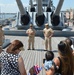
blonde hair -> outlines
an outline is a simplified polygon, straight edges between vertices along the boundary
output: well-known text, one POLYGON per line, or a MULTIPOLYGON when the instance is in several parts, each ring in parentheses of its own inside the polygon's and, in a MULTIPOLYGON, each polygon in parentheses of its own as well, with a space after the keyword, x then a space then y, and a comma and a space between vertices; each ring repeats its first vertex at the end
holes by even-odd
MULTIPOLYGON (((72 52, 70 48, 70 45, 67 43, 67 41, 64 40, 64 41, 61 42, 64 44, 63 48, 61 47, 60 48, 58 46, 59 54, 60 54, 61 62, 62 62, 62 75, 71 75, 74 72, 74 61, 73 61, 73 55, 72 55, 72 52), (62 49, 61 49, 62 48, 62 49)), ((60 45, 61 43, 59 43, 60 45)), ((62 46, 62 45, 61 45, 62 46)))

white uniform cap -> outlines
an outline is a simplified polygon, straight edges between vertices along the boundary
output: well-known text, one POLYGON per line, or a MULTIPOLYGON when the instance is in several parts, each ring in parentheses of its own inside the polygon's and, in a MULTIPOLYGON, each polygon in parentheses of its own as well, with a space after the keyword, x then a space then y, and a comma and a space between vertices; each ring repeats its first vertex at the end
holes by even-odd
POLYGON ((30 23, 30 28, 32 26, 33 27, 32 23, 31 25, 30 23))
POLYGON ((49 26, 48 22, 47 24, 46 22, 45 26, 49 26))

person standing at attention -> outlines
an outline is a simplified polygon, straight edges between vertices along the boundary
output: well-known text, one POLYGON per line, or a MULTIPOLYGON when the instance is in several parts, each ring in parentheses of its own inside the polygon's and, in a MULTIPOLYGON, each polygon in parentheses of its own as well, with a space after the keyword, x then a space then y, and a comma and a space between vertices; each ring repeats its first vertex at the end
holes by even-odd
POLYGON ((51 38, 53 35, 54 31, 50 28, 49 29, 49 24, 47 23, 46 22, 45 27, 43 30, 44 35, 45 39, 45 50, 52 50, 51 47, 51 38), (49 49, 48 47, 49 45, 49 49))
POLYGON ((36 49, 34 47, 35 34, 35 29, 34 29, 32 24, 30 24, 30 28, 25 32, 28 34, 28 50, 30 50, 31 49, 31 45, 32 45, 32 50, 36 49))
POLYGON ((4 31, 2 29, 2 25, 0 25, 0 54, 2 50, 2 46, 5 38, 4 35, 4 31))

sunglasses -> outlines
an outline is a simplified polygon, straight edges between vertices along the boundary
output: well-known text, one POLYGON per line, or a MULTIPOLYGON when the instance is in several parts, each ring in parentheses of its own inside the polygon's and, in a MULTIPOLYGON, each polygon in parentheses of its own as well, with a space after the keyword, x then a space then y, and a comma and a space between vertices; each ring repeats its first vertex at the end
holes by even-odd
POLYGON ((21 51, 21 49, 17 49, 20 51, 21 51))

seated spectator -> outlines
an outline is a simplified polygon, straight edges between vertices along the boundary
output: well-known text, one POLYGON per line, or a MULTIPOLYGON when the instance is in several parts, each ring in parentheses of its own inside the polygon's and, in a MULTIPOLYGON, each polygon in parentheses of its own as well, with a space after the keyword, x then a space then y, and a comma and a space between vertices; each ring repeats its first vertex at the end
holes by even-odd
MULTIPOLYGON (((58 73, 60 73, 62 75, 73 75, 74 71, 74 68, 73 57, 72 53, 71 48, 67 41, 63 40, 65 41, 60 41, 60 43, 58 45, 58 49, 59 57, 54 58, 54 60, 53 60, 57 67, 58 66, 59 66, 58 73)), ((54 73, 54 71, 51 71, 51 73, 54 73)))
POLYGON ((24 65, 24 62, 22 58, 19 54, 19 53, 23 48, 23 43, 22 42, 18 40, 14 40, 8 47, 6 50, 6 51, 1 52, 0 57, 1 71, 1 75, 27 75, 26 72, 24 65))

